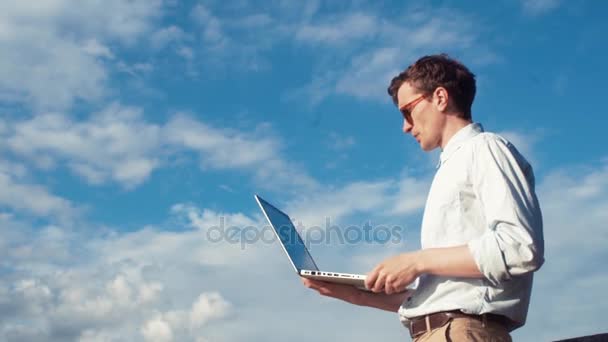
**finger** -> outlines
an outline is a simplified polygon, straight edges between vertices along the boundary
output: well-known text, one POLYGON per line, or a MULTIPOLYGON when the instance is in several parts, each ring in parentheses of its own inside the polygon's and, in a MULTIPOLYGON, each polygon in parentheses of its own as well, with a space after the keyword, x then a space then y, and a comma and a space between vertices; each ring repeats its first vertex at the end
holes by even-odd
POLYGON ((318 292, 322 295, 324 296, 328 296, 333 297, 333 293, 331 289, 323 286, 322 286, 318 288, 318 292))
POLYGON ((302 278, 302 281, 305 286, 312 289, 317 290, 318 290, 319 287, 323 286, 324 282, 322 282, 310 279, 304 278, 302 278))
POLYGON ((317 291, 322 294, 325 295, 330 295, 332 296, 339 291, 341 286, 345 286, 347 285, 342 285, 330 283, 322 281, 314 280, 310 280, 310 284, 311 284, 310 288, 317 291))
MULTIPOLYGON (((386 286, 388 287, 386 288, 390 288, 392 294, 400 293, 404 291, 405 291, 405 286, 400 282, 393 282, 392 284, 386 286)), ((388 295, 388 292, 387 293, 388 295)))
POLYGON ((313 280, 305 278, 302 278, 302 282, 306 287, 310 288, 314 288, 318 286, 318 284, 313 280))
POLYGON ((393 282, 392 286, 395 290, 395 293, 402 292, 405 288, 407 283, 399 279, 394 282, 393 282))
POLYGON ((389 295, 393 293, 394 293, 394 289, 393 288, 389 286, 385 286, 384 291, 387 295, 389 295))
POLYGON ((378 276, 372 289, 372 291, 377 293, 382 292, 385 286, 386 280, 385 281, 386 276, 382 271, 378 276))
POLYGON ((404 291, 408 288, 407 287, 412 281, 411 277, 408 276, 407 278, 400 278, 396 279, 392 282, 390 286, 394 288, 396 291, 395 293, 404 291))
POLYGON ((386 276, 384 284, 384 292, 388 294, 390 294, 394 292, 394 286, 393 288, 394 282, 394 276, 393 276, 389 274, 389 275, 386 276))
POLYGON ((377 280, 379 272, 379 265, 372 270, 372 271, 368 273, 366 278, 365 283, 366 288, 371 290, 374 286, 377 280))
POLYGON ((388 281, 386 283, 385 289, 390 289, 390 293, 386 290, 387 294, 391 294, 398 293, 402 292, 404 288, 403 283, 401 280, 397 279, 392 279, 394 280, 388 281))
POLYGON ((402 292, 402 289, 401 289, 397 287, 389 287, 390 291, 391 292, 387 291, 385 292, 388 294, 396 294, 402 292))

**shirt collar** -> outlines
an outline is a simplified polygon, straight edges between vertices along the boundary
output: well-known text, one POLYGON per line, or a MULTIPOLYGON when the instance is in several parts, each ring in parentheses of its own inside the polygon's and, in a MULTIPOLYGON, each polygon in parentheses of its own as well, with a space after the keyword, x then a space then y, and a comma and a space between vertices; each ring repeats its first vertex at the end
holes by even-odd
POLYGON ((472 123, 457 131, 451 138, 448 142, 445 147, 440 154, 440 159, 437 168, 439 168, 453 153, 459 149, 464 142, 472 138, 480 133, 484 132, 482 125, 479 123, 472 123))

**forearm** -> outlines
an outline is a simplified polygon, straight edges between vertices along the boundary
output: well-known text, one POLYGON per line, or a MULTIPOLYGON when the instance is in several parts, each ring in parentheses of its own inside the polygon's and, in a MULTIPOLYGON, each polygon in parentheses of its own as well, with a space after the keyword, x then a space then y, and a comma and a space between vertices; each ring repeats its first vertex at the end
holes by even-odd
POLYGON ((477 266, 474 259, 467 246, 463 246, 425 249, 419 251, 419 269, 421 274, 432 274, 442 276, 446 276, 472 278, 480 278, 484 277, 477 266))
POLYGON ((407 291, 394 294, 377 293, 362 291, 358 297, 353 303, 354 304, 362 306, 366 306, 384 310, 393 312, 397 312, 399 308, 408 295, 410 295, 410 291, 407 291))

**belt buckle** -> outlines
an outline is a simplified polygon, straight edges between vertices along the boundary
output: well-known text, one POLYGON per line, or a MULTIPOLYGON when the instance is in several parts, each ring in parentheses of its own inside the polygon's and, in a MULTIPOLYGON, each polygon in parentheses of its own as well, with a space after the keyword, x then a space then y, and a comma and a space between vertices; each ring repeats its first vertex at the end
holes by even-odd
POLYGON ((411 338, 414 339, 414 336, 413 327, 415 319, 411 319, 407 318, 401 321, 401 322, 406 329, 407 329, 409 333, 411 338))
POLYGON ((412 321, 410 332, 411 337, 415 338, 425 333, 427 333, 435 329, 439 328, 443 326, 456 317, 449 312, 438 312, 436 313, 428 314, 418 318, 412 321), (418 325, 419 329, 415 329, 414 325, 418 325), (424 328, 420 327, 421 324, 424 324, 424 328), (434 324, 431 324, 434 316, 434 324), (416 334, 414 334, 414 330, 418 330, 416 334), (441 318, 438 323, 437 318, 441 318))
POLYGON ((429 315, 424 315, 423 317, 419 317, 411 320, 408 320, 409 322, 408 326, 407 326, 409 330, 411 338, 414 339, 418 337, 431 330, 430 327, 430 319, 429 315), (414 331, 419 324, 423 323, 424 321, 425 327, 424 329, 420 329, 419 328, 417 332, 414 331))

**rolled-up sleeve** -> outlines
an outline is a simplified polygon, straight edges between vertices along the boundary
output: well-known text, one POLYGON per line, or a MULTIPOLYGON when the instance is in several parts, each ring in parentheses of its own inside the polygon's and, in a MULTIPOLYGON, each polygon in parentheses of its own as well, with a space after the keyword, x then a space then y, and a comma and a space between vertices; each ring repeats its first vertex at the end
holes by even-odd
POLYGON ((534 177, 531 166, 510 143, 495 136, 488 136, 475 148, 472 177, 474 189, 481 202, 487 225, 482 234, 468 243, 468 247, 481 273, 490 281, 495 284, 508 280, 512 277, 537 270, 544 263, 544 249, 542 219, 541 212, 534 188, 534 177))

